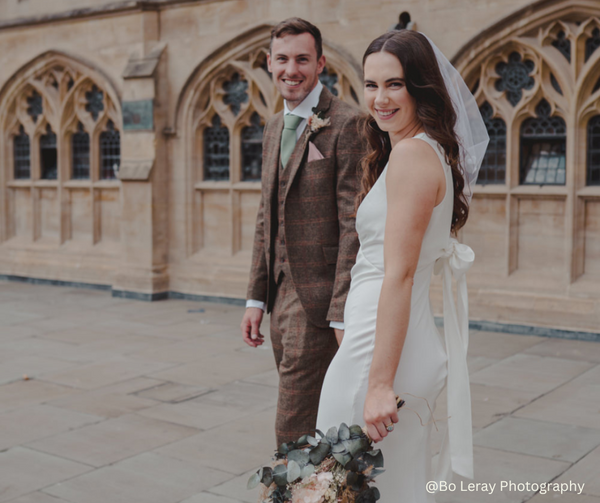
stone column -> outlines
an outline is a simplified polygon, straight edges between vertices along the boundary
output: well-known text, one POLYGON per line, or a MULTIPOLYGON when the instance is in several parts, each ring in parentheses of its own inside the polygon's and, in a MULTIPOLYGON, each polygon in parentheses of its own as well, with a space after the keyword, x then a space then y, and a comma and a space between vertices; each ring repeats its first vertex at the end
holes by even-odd
POLYGON ((162 132, 166 124, 166 62, 165 43, 145 43, 145 56, 130 59, 124 73, 123 112, 122 159, 119 177, 122 183, 121 194, 121 236, 122 250, 113 288, 113 296, 151 300, 158 300, 168 297, 169 281, 167 266, 168 260, 168 237, 167 233, 168 199, 167 147, 162 132))

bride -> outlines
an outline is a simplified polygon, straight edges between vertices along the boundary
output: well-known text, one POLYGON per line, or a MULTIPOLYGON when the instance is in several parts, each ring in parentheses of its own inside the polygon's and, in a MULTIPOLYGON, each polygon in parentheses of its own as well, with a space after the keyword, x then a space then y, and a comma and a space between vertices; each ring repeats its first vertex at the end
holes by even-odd
POLYGON ((363 127, 371 149, 362 162, 362 186, 356 218, 360 247, 345 308, 346 333, 326 376, 320 400, 317 427, 322 430, 341 423, 366 423, 370 437, 381 444, 387 470, 376 479, 383 503, 417 503, 435 501, 425 488, 428 481, 448 478, 451 471, 466 477, 473 477, 470 395, 466 355, 468 340, 468 317, 464 274, 475 258, 471 249, 452 238, 467 221, 471 191, 489 139, 475 100, 457 72, 433 44, 421 33, 406 30, 384 34, 372 42, 363 57, 364 97, 370 114, 363 127), (431 470, 430 434, 432 414, 429 410, 446 384, 448 395, 448 429, 435 474, 431 470), (444 275, 444 338, 437 330, 430 305, 429 286, 433 270, 444 275), (452 295, 452 275, 458 280, 458 306, 452 295), (407 403, 398 413, 395 398, 398 393, 407 403))

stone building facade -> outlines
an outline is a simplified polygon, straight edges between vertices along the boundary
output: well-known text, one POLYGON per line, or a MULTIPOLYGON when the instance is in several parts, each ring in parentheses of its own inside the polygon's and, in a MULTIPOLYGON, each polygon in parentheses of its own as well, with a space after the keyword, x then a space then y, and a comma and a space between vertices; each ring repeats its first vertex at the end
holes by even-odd
MULTIPOLYGON (((266 120, 283 106, 264 64, 271 26, 277 21, 295 14, 315 22, 323 32, 327 65, 322 81, 342 99, 361 107, 362 93, 360 59, 368 43, 395 23, 400 13, 407 12, 416 28, 429 36, 456 65, 475 94, 492 139, 472 204, 472 215, 460 238, 472 246, 478 258, 469 276, 472 318, 495 322, 597 331, 600 326, 600 5, 597 0, 403 0, 138 0, 3 0, 0 9, 0 277, 52 280, 112 289, 114 294, 152 299, 178 294, 241 299, 245 293, 260 187, 261 135, 266 120)), ((431 293, 438 306, 440 291, 436 283, 431 293)))

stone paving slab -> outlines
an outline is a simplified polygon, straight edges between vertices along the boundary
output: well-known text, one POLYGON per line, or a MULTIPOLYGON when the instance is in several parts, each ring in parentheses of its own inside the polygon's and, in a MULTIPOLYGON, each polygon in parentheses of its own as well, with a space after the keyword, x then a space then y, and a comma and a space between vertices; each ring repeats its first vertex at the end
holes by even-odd
MULTIPOLYGON (((176 300, 149 303, 111 297, 108 292, 50 286, 0 282, 0 503, 256 503, 258 491, 246 491, 248 475, 269 461, 274 449, 274 424, 278 378, 269 341, 259 350, 244 346, 238 330, 244 308, 225 304, 176 300)), ((493 494, 455 492, 438 495, 438 502, 465 502, 600 503, 600 343, 472 331, 468 360, 472 391, 476 481, 492 483, 507 480, 518 482, 572 481, 586 484, 582 495, 497 491, 493 494)), ((441 430, 434 434, 434 446, 439 446, 443 433, 446 395, 443 391, 435 409, 441 430)), ((261 331, 269 333, 267 317, 261 331)))

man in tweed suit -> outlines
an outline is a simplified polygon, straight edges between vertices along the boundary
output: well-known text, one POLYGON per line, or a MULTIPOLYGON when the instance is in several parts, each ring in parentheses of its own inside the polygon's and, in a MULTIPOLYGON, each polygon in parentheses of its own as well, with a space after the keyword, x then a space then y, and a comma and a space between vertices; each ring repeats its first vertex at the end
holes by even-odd
POLYGON ((355 261, 358 245, 353 214, 358 184, 358 164, 364 152, 358 136, 358 111, 335 97, 320 83, 318 77, 325 65, 320 31, 315 26, 299 18, 290 18, 273 28, 268 63, 275 84, 284 98, 284 110, 270 119, 265 128, 263 140, 262 192, 256 227, 252 266, 247 296, 247 308, 241 326, 245 342, 255 348, 264 342, 259 329, 264 310, 271 313, 271 338, 280 379, 276 426, 277 444, 297 439, 304 434, 314 432, 322 382, 343 334, 344 306, 350 283, 350 271, 355 261))

